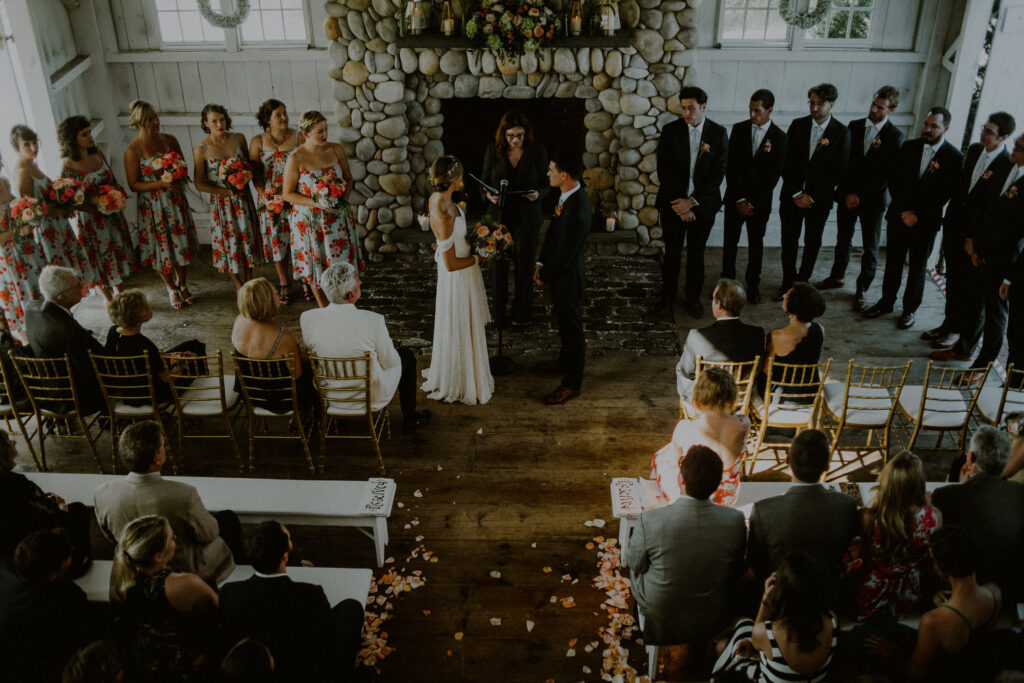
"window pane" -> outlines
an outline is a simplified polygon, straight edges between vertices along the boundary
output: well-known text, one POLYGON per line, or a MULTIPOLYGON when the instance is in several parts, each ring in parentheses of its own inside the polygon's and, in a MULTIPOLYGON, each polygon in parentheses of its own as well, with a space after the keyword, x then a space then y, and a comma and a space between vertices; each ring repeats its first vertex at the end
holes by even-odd
POLYGON ((851 24, 850 37, 857 39, 865 39, 868 37, 870 24, 870 12, 854 12, 851 24))
POLYGON ((872 7, 873 3, 873 0, 857 0, 856 5, 859 7, 872 7))
POLYGON ((768 5, 768 0, 748 0, 747 6, 750 8, 766 8, 768 5))
POLYGON ((777 9, 779 6, 779 0, 770 0, 770 4, 769 6, 773 9, 777 9))
POLYGON ((181 21, 182 31, 182 39, 186 42, 204 42, 203 24, 205 23, 198 12, 180 12, 179 15, 181 21))
POLYGON ((159 12, 158 15, 159 28, 162 40, 165 42, 182 42, 182 37, 181 30, 176 13, 159 12))
POLYGON ((245 22, 241 25, 242 37, 243 41, 258 41, 263 40, 262 15, 260 12, 252 12, 245 22))
POLYGON ((758 10, 747 11, 744 38, 751 39, 761 39, 764 35, 766 20, 766 12, 758 10))
POLYGON ((284 30, 282 22, 281 13, 279 12, 265 12, 263 15, 263 28, 265 40, 272 41, 279 41, 284 39, 284 30))
POLYGON ((808 30, 807 35, 811 38, 821 39, 826 37, 826 35, 828 24, 828 20, 821 22, 808 30))
POLYGON ((784 40, 787 36, 787 25, 778 12, 773 10, 768 15, 768 21, 765 38, 769 40, 784 40))
POLYGON ((726 9, 724 15, 722 37, 724 39, 743 39, 744 10, 730 10, 726 9))
POLYGON ((847 38, 847 27, 849 15, 846 11, 832 13, 828 26, 828 38, 847 38))
POLYGON ((852 4, 850 0, 833 0, 832 6, 837 8, 840 7, 848 7, 852 4))
POLYGON ((262 0, 262 5, 260 6, 264 9, 272 9, 276 10, 281 8, 281 4, 280 0, 262 0))
POLYGON ((302 9, 302 0, 281 0, 282 7, 286 9, 302 9))
POLYGON ((299 10, 286 10, 283 12, 284 18, 285 38, 289 40, 306 40, 306 28, 304 15, 301 9, 299 10))
POLYGON ((746 0, 726 0, 725 5, 726 8, 745 7, 746 3, 746 0))
POLYGON ((156 0, 156 7, 158 11, 175 10, 176 8, 175 0, 156 0))

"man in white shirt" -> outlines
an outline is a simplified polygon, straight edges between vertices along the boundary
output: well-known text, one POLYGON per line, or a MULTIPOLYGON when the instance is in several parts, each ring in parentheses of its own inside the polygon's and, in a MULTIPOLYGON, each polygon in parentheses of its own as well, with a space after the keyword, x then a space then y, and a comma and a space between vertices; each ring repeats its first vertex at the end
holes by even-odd
POLYGON ((403 416, 403 433, 411 433, 430 422, 430 410, 416 410, 416 358, 410 349, 396 350, 392 342, 383 315, 356 308, 355 304, 361 296, 360 279, 354 265, 341 262, 330 267, 321 276, 319 286, 330 303, 326 308, 308 310, 299 317, 303 340, 314 355, 329 358, 352 358, 369 352, 371 357, 371 407, 374 411, 382 409, 390 403, 397 389, 403 416))

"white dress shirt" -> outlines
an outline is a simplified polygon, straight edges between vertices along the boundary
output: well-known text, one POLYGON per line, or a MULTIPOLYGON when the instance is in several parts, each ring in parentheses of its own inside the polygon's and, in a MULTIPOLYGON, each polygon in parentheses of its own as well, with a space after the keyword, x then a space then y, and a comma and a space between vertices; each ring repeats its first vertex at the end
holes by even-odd
POLYGON ((694 189, 694 185, 693 178, 696 162, 700 152, 700 144, 705 118, 696 126, 691 126, 687 123, 687 133, 689 137, 689 178, 687 194, 688 197, 692 196, 694 189))
POLYGON ((771 125, 771 120, 762 125, 752 125, 752 155, 756 155, 756 154, 769 130, 771 125))
POLYGON ((1003 188, 1000 194, 1005 194, 1014 183, 1023 174, 1022 167, 1018 165, 1014 165, 1011 169, 1004 184, 1003 188))
POLYGON ((808 158, 812 157, 815 152, 822 137, 824 137, 825 132, 831 120, 831 115, 829 114, 824 122, 819 124, 812 118, 811 122, 809 151, 808 158))
POLYGON ((878 135, 882 128, 886 125, 887 117, 876 124, 871 121, 869 117, 865 119, 865 131, 863 143, 863 153, 866 155, 870 149, 871 143, 878 135))
POLYGON ((944 138, 943 138, 933 145, 924 145, 922 152, 921 161, 919 171, 919 177, 923 176, 934 157, 944 143, 944 138))
POLYGON ((973 190, 978 181, 994 160, 1003 150, 1004 146, 1002 143, 990 152, 983 148, 982 149, 973 169, 971 181, 969 187, 969 191, 973 190))

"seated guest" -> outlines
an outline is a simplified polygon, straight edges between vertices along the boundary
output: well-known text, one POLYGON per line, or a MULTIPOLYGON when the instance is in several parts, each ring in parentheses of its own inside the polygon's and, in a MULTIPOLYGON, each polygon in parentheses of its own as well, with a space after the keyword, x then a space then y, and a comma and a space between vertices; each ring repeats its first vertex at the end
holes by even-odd
POLYGON ((204 669, 207 650, 213 638, 214 615, 218 604, 218 594, 198 575, 191 573, 176 573, 168 566, 175 554, 176 534, 167 518, 156 515, 144 515, 125 525, 116 550, 112 574, 115 600, 125 603, 130 639, 128 668, 130 681, 172 682, 197 680, 204 669))
MULTIPOLYGON (((822 327, 813 320, 824 314, 826 307, 824 299, 818 290, 810 284, 797 282, 784 295, 781 306, 790 318, 787 326, 773 331, 767 336, 764 366, 766 372, 769 359, 774 359, 775 363, 796 364, 815 364, 819 361, 823 345, 824 335, 822 327)), ((766 382, 765 375, 760 375, 758 382, 758 390, 765 396, 766 382)), ((780 369, 773 369, 773 382, 781 379, 782 373, 780 369)), ((811 402, 807 398, 801 397, 792 401, 796 403, 811 402)))
POLYGON ((362 605, 353 599, 344 600, 334 607, 330 606, 323 589, 318 585, 293 581, 287 575, 287 563, 292 547, 290 534, 285 526, 272 520, 258 526, 247 547, 256 575, 244 581, 227 583, 222 587, 220 604, 222 620, 231 639, 248 636, 266 645, 273 654, 277 679, 284 681, 303 681, 326 680, 330 672, 338 677, 333 680, 346 680, 353 669, 360 645, 364 615, 362 605))
POLYGON ((627 552, 627 562, 631 572, 631 590, 640 612, 644 617, 643 636, 645 644, 664 645, 707 642, 729 622, 731 593, 744 569, 743 558, 747 532, 741 511, 714 505, 709 498, 719 485, 722 472, 722 460, 709 447, 695 446, 680 463, 680 483, 684 493, 670 505, 645 511, 641 515, 627 552))
POLYGON ((963 483, 946 486, 938 489, 933 493, 932 502, 941 512, 945 524, 963 526, 974 534, 981 548, 977 569, 979 581, 997 583, 1009 599, 1015 602, 1024 596, 1024 485, 1002 479, 1001 475, 1005 468, 1010 454, 1009 438, 1006 433, 988 425, 982 425, 975 430, 971 438, 966 463, 963 469, 963 483))
POLYGON ((15 548, 25 537, 34 532, 62 527, 67 530, 73 546, 72 561, 67 573, 70 578, 81 576, 88 568, 91 553, 90 528, 92 513, 87 506, 80 503, 68 504, 57 495, 44 493, 37 485, 22 474, 13 471, 17 455, 16 443, 6 431, 0 430, 0 561, 11 559, 15 548))
POLYGON ((91 414, 103 409, 103 399, 91 360, 88 354, 90 350, 98 354, 104 354, 103 346, 80 324, 75 320, 70 309, 82 301, 84 284, 80 276, 72 269, 51 265, 43 268, 39 276, 38 285, 44 299, 43 305, 30 307, 26 312, 26 333, 32 353, 36 358, 52 358, 68 356, 80 407, 83 413, 91 414))
MULTIPOLYGON (((308 415, 314 408, 317 396, 311 370, 294 335, 278 321, 279 299, 274 286, 265 278, 255 278, 245 283, 238 291, 237 302, 239 313, 235 320, 231 334, 231 340, 236 353, 243 358, 270 360, 291 357, 294 364, 293 368, 300 411, 308 415)), ((290 399, 271 400, 273 393, 259 406, 276 413, 285 413, 292 409, 290 399)), ((269 380, 265 388, 270 392, 288 390, 279 383, 269 380)))
POLYGON ((719 361, 738 362, 751 361, 763 352, 765 332, 760 327, 743 323, 739 317, 746 302, 745 290, 736 280, 721 279, 715 287, 712 298, 712 312, 716 320, 712 325, 699 329, 691 329, 687 335, 682 355, 676 367, 677 389, 681 398, 689 399, 693 388, 697 356, 707 361, 719 361))
POLYGON ((713 670, 712 681, 743 680, 764 682, 775 681, 827 681, 839 630, 836 614, 829 609, 829 587, 828 573, 814 557, 802 552, 795 552, 784 557, 775 572, 766 579, 764 594, 755 620, 742 619, 736 624, 732 636, 722 649, 713 670))
POLYGON ((735 382, 730 374, 719 368, 708 368, 702 372, 695 385, 692 400, 698 414, 694 418, 680 420, 677 424, 670 443, 657 452, 653 458, 650 477, 658 482, 665 497, 671 503, 682 493, 678 482, 679 464, 693 445, 707 446, 719 455, 724 467, 721 483, 712 496, 712 502, 718 505, 732 506, 738 494, 744 444, 749 427, 749 419, 733 414, 737 393, 735 382))
MULTIPOLYGON (((147 337, 141 333, 142 325, 153 318, 153 311, 144 293, 137 289, 128 289, 117 294, 107 305, 107 310, 113 324, 108 333, 105 346, 105 354, 113 356, 147 356, 150 370, 158 402, 165 403, 172 401, 169 375, 164 367, 159 348, 147 337)), ((183 355, 200 356, 205 355, 205 345, 194 339, 179 344, 167 351, 171 353, 178 353, 183 355)), ((140 402, 147 403, 148 399, 140 402)))
POLYGON ((839 576, 842 556, 860 527, 856 500, 848 495, 828 490, 818 482, 828 467, 830 456, 830 444, 827 436, 819 430, 806 430, 795 437, 790 448, 787 461, 792 471, 792 484, 785 494, 754 502, 749 522, 748 563, 760 580, 766 579, 790 552, 802 551, 818 558, 833 577, 839 576))
POLYGON ((919 457, 908 451, 903 451, 889 461, 882 470, 876 496, 870 507, 861 509, 861 536, 854 539, 845 565, 859 587, 856 613, 862 618, 878 615, 896 619, 920 613, 923 598, 927 600, 925 576, 929 570, 928 543, 932 535, 942 524, 942 514, 928 503, 923 465, 919 457))
POLYGON ((361 282, 356 267, 345 261, 329 267, 320 277, 320 287, 330 304, 325 308, 308 310, 301 315, 300 322, 304 342, 313 354, 321 357, 334 358, 358 357, 369 351, 371 358, 371 408, 376 411, 390 404, 397 388, 403 415, 403 433, 411 433, 430 422, 430 410, 416 410, 417 377, 415 356, 411 350, 403 348, 396 351, 388 332, 384 317, 378 313, 357 309, 355 305, 361 295, 361 282))
POLYGON ((244 638, 231 648, 225 656, 221 663, 221 669, 225 683, 266 683, 279 680, 275 675, 275 660, 267 647, 258 641, 248 638, 244 638))
POLYGON ((62 683, 121 683, 123 676, 123 668, 119 654, 109 642, 98 640, 79 650, 73 654, 63 670, 62 683))
POLYGON ((952 591, 935 596, 938 607, 922 614, 914 640, 908 637, 905 649, 879 635, 870 636, 866 641, 868 651, 899 660, 909 679, 933 682, 950 682, 989 681, 993 674, 993 660, 989 651, 992 644, 992 630, 998 620, 1003 598, 996 584, 979 585, 975 573, 981 553, 973 534, 962 527, 951 525, 935 531, 930 542, 931 557, 938 575, 950 584, 952 591))
POLYGON ((195 573, 214 584, 226 579, 235 568, 232 549, 241 549, 241 528, 237 515, 229 511, 221 511, 213 515, 208 512, 194 487, 180 482, 162 479, 160 471, 167 458, 166 443, 161 426, 155 421, 147 420, 134 423, 124 430, 119 441, 118 454, 129 473, 125 478, 103 484, 94 494, 94 508, 100 528, 109 539, 116 543, 129 523, 144 515, 160 515, 167 518, 177 538, 178 550, 169 560, 171 567, 178 571, 195 573))
POLYGON ((1011 439, 1011 454, 1001 476, 1006 479, 1024 484, 1024 412, 1016 412, 1008 415, 1004 419, 1006 430, 1011 439))
POLYGON ((63 665, 76 649, 94 638, 95 634, 84 591, 66 577, 65 573, 71 562, 72 546, 69 538, 60 531, 36 531, 20 542, 14 554, 13 565, 5 561, 0 564, 0 657, 3 662, 3 679, 19 683, 59 681, 63 665))

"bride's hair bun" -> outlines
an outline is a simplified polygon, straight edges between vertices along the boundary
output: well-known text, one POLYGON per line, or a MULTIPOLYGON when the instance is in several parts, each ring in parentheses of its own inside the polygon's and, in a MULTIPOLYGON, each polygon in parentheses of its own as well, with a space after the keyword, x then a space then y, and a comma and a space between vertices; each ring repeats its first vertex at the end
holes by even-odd
POLYGON ((430 178, 431 188, 433 192, 442 192, 447 191, 452 184, 462 177, 463 173, 462 163, 455 156, 447 155, 439 158, 431 165, 430 172, 430 178))

